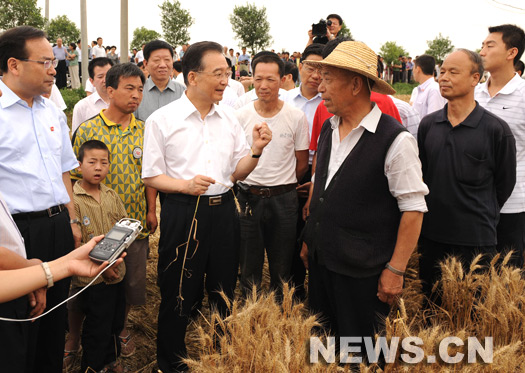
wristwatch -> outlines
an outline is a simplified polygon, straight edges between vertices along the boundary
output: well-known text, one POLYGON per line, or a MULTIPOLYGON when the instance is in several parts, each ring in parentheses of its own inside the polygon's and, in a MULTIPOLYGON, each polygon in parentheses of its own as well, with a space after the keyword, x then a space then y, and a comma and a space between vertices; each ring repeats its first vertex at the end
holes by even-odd
POLYGON ((73 219, 70 219, 70 224, 76 224, 80 222, 77 218, 73 219))

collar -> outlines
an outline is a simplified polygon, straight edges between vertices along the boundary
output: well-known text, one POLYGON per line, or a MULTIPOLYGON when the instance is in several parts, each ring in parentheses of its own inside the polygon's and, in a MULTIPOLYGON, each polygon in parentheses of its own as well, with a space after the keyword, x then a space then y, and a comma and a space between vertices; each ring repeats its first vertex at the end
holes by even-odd
MULTIPOLYGON (((0 78, 0 88, 2 95, 0 98, 0 107, 5 109, 19 102, 24 106, 28 107, 27 103, 16 95, 0 78)), ((33 103, 38 105, 45 106, 45 99, 41 96, 35 96, 33 99, 33 103)))
MULTIPOLYGON (((121 125, 110 120, 106 117, 104 113, 106 109, 104 109, 100 111, 100 114, 99 114, 107 126, 111 127, 112 126, 119 126, 121 125)), ((137 127, 137 122, 135 117, 133 113, 131 113, 131 119, 128 129, 131 129, 137 127)))
MULTIPOLYGON (((150 78, 149 76, 144 85, 144 91, 150 91, 155 88, 157 88, 159 91, 160 93, 160 90, 153 81, 151 77, 150 78)), ((171 91, 175 91, 176 89, 176 85, 174 81, 170 78, 168 83, 165 89, 163 90, 170 89, 171 91)))
POLYGON ((419 92, 423 92, 430 86, 433 81, 434 83, 434 78, 432 77, 430 77, 423 83, 418 86, 418 90, 419 92))
POLYGON ((104 101, 99 95, 97 90, 96 90, 89 96, 88 96, 92 101, 94 103, 98 102, 99 100, 103 102, 104 103, 109 106, 109 104, 104 101))
MULTIPOLYGON (((364 117, 356 128, 362 127, 371 133, 375 133, 380 119, 382 114, 382 113, 376 104, 372 102, 373 107, 371 111, 364 117)), ((340 123, 340 117, 334 115, 330 120, 332 130, 337 129, 340 123)))
POLYGON ((303 96, 301 91, 302 83, 299 86, 290 91, 289 91, 292 98, 293 99, 299 96, 300 97, 304 98, 305 100, 310 101, 314 100, 317 98, 321 98, 322 94, 319 92, 314 96, 310 99, 308 99, 304 96, 303 96))
MULTIPOLYGON (((196 113, 200 117, 200 113, 193 104, 187 96, 187 91, 185 91, 177 101, 181 101, 178 103, 182 106, 180 112, 183 119, 186 119, 192 115, 196 113)), ((219 117, 224 118, 224 115, 221 107, 213 103, 213 105, 206 117, 213 116, 211 115, 217 114, 219 117)))
MULTIPOLYGON (((516 73, 515 73, 512 79, 508 81, 506 85, 498 92, 496 94, 494 97, 498 95, 499 94, 512 94, 515 90, 519 88, 520 84, 523 84, 523 79, 516 73)), ((480 88, 482 92, 487 93, 485 94, 490 95, 488 91, 488 84, 491 78, 489 76, 489 78, 486 83, 480 84, 481 88, 480 88)))
MULTIPOLYGON (((482 108, 476 100, 476 106, 473 111, 469 114, 465 120, 458 125, 474 128, 478 127, 485 110, 482 108)), ((448 119, 448 102, 444 107, 444 108, 439 111, 437 115, 436 122, 439 123, 450 123, 448 119)))
MULTIPOLYGON (((91 196, 90 194, 85 191, 80 182, 76 182, 73 187, 73 190, 74 194, 81 195, 86 195, 91 196)), ((110 188, 106 186, 102 183, 100 183, 99 186, 101 193, 105 194, 109 192, 110 190, 110 188)))

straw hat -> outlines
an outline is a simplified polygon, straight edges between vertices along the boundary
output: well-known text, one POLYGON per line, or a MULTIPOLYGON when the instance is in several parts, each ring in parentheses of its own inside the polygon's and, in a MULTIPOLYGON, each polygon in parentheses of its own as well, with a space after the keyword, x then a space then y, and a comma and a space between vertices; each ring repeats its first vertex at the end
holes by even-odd
POLYGON ((375 82, 372 88, 373 91, 384 94, 395 94, 396 92, 389 84, 377 76, 377 54, 365 44, 361 42, 351 41, 341 42, 323 61, 304 61, 306 64, 315 65, 319 67, 324 66, 331 66, 352 71, 369 78, 375 82))

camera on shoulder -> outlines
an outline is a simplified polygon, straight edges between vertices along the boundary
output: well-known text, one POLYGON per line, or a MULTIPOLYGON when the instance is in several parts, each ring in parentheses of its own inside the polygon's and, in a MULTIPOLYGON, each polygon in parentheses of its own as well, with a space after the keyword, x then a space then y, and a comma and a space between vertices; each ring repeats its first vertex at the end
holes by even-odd
POLYGON ((331 26, 332 22, 330 19, 326 20, 325 19, 321 19, 318 24, 312 24, 312 33, 314 37, 318 37, 325 36, 327 32, 327 26, 331 26))

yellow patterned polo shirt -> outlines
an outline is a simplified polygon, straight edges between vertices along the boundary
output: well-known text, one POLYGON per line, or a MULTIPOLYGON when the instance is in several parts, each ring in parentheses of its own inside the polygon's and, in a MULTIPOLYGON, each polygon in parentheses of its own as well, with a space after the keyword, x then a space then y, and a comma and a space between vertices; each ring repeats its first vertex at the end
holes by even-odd
MULTIPOLYGON (((115 191, 123 201, 129 218, 140 220, 144 228, 137 239, 142 239, 148 236, 146 225, 147 208, 145 186, 141 178, 144 129, 144 122, 135 118, 133 114, 129 126, 123 131, 120 124, 114 123, 107 118, 102 110, 98 115, 81 124, 73 136, 73 149, 77 157, 80 146, 88 140, 99 140, 108 146, 110 153, 110 163, 109 172, 104 182, 107 186, 115 191)), ((71 172, 71 178, 77 180, 82 178, 81 172, 76 169, 71 172)))

